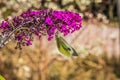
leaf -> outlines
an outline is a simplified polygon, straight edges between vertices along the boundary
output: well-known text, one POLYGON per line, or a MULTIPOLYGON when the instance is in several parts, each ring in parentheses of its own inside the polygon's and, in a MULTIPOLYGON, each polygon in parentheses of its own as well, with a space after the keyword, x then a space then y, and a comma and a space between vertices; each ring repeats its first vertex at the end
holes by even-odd
POLYGON ((0 80, 7 80, 2 76, 0 75, 0 80))

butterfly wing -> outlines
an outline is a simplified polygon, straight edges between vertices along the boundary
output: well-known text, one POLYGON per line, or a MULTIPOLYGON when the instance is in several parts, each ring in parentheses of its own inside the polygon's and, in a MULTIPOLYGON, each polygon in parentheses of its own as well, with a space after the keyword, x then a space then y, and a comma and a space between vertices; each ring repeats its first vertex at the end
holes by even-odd
POLYGON ((74 48, 71 47, 61 36, 57 35, 56 34, 56 39, 58 50, 63 54, 67 56, 73 55, 74 56, 78 56, 78 55, 74 48))
POLYGON ((67 49, 65 44, 60 38, 60 36, 56 35, 56 41, 58 50, 64 55, 66 56, 70 56, 70 54, 67 49))

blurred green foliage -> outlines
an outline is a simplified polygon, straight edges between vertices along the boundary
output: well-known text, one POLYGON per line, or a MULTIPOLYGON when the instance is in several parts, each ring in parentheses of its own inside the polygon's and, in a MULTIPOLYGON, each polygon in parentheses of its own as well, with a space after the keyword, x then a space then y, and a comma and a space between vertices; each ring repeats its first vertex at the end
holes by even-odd
POLYGON ((5 78, 4 77, 0 75, 0 80, 5 80, 5 78))

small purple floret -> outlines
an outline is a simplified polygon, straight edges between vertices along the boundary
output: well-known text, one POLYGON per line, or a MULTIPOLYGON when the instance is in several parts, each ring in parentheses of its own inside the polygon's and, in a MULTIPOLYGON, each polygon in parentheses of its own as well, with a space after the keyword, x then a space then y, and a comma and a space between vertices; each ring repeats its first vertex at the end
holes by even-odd
POLYGON ((9 23, 5 21, 2 21, 1 25, 0 26, 1 29, 3 29, 7 26, 9 26, 9 23))
POLYGON ((31 40, 29 39, 27 39, 25 43, 26 43, 27 46, 32 45, 31 40))
POLYGON ((50 25, 54 24, 53 23, 51 18, 49 17, 47 17, 45 22, 50 25))

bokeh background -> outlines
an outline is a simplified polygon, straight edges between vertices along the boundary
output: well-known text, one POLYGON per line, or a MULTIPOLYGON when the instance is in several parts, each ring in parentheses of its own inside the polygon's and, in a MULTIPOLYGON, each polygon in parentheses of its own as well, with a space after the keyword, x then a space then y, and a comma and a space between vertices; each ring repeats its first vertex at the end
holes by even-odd
POLYGON ((7 80, 120 80, 120 47, 119 26, 118 11, 117 9, 120 4, 117 7, 118 0, 0 0, 0 22, 6 18, 12 18, 15 16, 19 15, 24 11, 28 10, 29 9, 34 9, 39 10, 46 9, 63 10, 67 10, 79 13, 83 18, 83 22, 82 23, 83 27, 78 31, 65 37, 64 37, 68 42, 71 46, 75 48, 79 55, 78 57, 69 57, 69 58, 62 55, 60 53, 57 49, 55 38, 50 41, 47 40, 47 37, 43 37, 39 39, 35 36, 34 42, 33 42, 32 46, 27 47, 23 47, 22 50, 17 50, 14 48, 16 44, 14 41, 9 42, 8 44, 0 49, 0 74, 4 76, 7 80))

